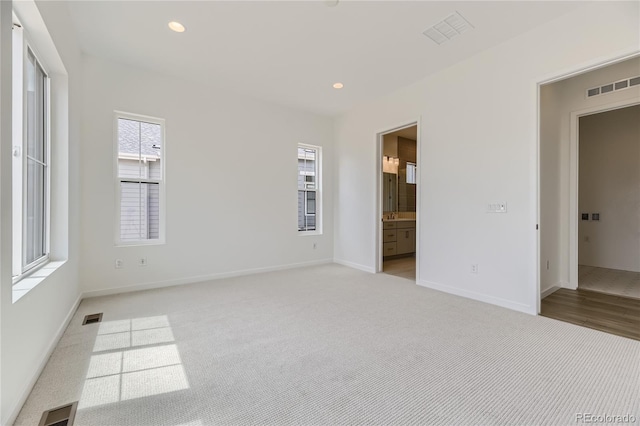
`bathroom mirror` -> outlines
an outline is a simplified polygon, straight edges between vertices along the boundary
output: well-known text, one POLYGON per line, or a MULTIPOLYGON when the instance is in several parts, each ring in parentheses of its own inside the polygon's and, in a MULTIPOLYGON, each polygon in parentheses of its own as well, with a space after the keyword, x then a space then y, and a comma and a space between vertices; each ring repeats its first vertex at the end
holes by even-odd
POLYGON ((398 211, 397 196, 398 182, 397 175, 393 173, 383 173, 383 212, 393 212, 398 211))
POLYGON ((414 137, 417 128, 413 127, 384 135, 382 151, 383 191, 383 212, 416 212, 417 164, 417 143, 415 139, 410 139, 404 136, 414 137))

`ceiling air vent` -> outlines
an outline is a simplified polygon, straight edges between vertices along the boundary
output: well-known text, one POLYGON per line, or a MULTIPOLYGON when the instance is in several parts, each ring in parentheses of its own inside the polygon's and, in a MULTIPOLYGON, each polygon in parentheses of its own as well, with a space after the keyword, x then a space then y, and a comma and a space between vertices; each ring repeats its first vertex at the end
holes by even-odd
POLYGON ((78 402, 73 402, 75 403, 69 404, 45 411, 42 416, 38 426, 69 426, 73 425, 74 420, 77 408, 78 402))
POLYGON ((435 43, 439 45, 469 30, 474 28, 462 15, 457 12, 455 12, 423 32, 423 34, 432 39, 435 43))
POLYGON ((587 89, 586 94, 586 98, 592 97, 630 88, 630 87, 640 85, 640 76, 628 78, 614 82, 608 83, 601 86, 587 89))
POLYGON ((101 322, 103 313, 99 313, 95 314, 87 315, 84 318, 82 325, 84 325, 96 323, 101 322))

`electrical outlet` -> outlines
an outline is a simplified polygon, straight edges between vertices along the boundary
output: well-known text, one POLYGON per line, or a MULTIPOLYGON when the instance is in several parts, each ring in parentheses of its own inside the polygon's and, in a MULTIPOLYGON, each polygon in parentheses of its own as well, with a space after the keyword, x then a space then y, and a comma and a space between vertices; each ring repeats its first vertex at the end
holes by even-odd
POLYGON ((140 257, 138 261, 138 266, 143 267, 143 266, 147 266, 147 261, 146 257, 140 257))
POLYGON ((471 264, 471 273, 474 274, 478 274, 478 264, 471 264))
POLYGON ((313 244, 313 248, 314 250, 317 249, 317 244, 315 241, 313 244))
POLYGON ((550 262, 548 259, 546 262, 546 269, 549 270, 550 268, 550 262))
POLYGON ((119 259, 116 259, 115 262, 115 267, 116 269, 120 269, 124 267, 124 263, 123 260, 119 259))

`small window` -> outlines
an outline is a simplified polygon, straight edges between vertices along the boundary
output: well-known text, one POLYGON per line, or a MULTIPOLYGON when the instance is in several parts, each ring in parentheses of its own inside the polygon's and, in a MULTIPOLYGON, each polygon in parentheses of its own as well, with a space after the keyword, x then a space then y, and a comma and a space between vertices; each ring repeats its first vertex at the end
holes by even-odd
POLYGON ((416 163, 408 162, 407 161, 406 176, 406 183, 409 184, 416 184, 416 173, 417 167, 416 163))
POLYGON ((320 173, 320 164, 321 148, 302 144, 298 146, 298 231, 304 232, 313 231, 317 232, 320 230, 319 211, 320 173))
POLYGON ((117 141, 116 167, 117 171, 116 188, 118 203, 117 242, 124 245, 129 244, 164 243, 164 158, 163 154, 164 140, 164 120, 122 113, 116 113, 117 141))

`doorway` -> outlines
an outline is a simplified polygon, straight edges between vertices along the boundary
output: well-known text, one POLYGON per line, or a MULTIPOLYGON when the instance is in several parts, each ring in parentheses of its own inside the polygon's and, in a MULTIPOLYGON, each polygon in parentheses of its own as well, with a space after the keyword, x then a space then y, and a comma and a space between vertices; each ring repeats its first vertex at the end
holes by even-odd
POLYGON ((416 123, 408 126, 379 134, 379 148, 380 157, 378 173, 380 185, 380 191, 378 212, 381 230, 378 242, 380 257, 379 267, 377 271, 415 281, 416 278, 418 184, 418 127, 416 123))
POLYGON ((539 190, 539 311, 541 315, 627 337, 640 340, 640 298, 635 297, 640 291, 640 123, 640 57, 635 56, 565 78, 540 85, 540 118, 538 180, 539 190))
POLYGON ((579 116, 578 119, 578 205, 579 215, 577 242, 578 260, 577 289, 640 299, 640 120, 640 104, 579 116))

